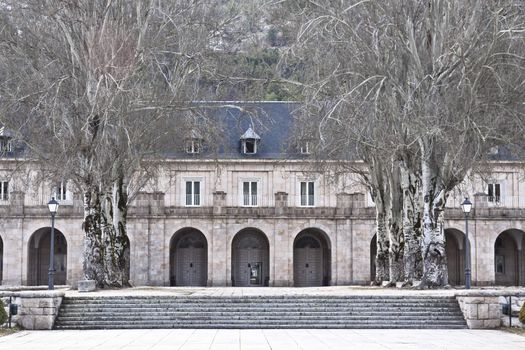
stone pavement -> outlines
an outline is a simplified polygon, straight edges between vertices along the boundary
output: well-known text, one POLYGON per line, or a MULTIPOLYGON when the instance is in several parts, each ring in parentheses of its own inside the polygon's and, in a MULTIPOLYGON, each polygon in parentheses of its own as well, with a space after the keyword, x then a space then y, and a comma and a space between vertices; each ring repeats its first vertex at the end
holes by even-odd
POLYGON ((77 331, 24 331, 0 338, 0 349, 11 350, 52 350, 59 349, 86 350, 90 349, 155 350, 195 350, 199 349, 214 350, 274 350, 313 349, 317 350, 340 349, 361 349, 365 350, 386 349, 423 349, 428 350, 443 349, 510 350, 525 349, 525 337, 500 331, 486 330, 281 330, 208 330, 177 329, 173 330, 99 330, 77 331))

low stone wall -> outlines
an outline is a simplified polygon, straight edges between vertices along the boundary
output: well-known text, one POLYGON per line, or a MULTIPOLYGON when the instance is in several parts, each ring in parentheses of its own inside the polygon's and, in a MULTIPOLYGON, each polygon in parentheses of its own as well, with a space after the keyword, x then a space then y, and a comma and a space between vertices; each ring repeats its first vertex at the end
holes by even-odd
POLYGON ((503 305, 507 303, 506 297, 511 296, 516 300, 516 309, 519 302, 525 300, 525 291, 521 290, 485 290, 478 290, 462 291, 455 294, 468 326, 471 329, 492 329, 508 325, 508 317, 502 313, 503 305), (507 325, 505 323, 505 316, 507 319, 507 325))
POLYGON ((18 314, 12 317, 12 322, 17 324, 24 329, 37 330, 48 330, 52 328, 65 292, 60 291, 22 291, 16 292, 4 291, 0 291, 0 298, 5 301, 11 297, 13 303, 18 305, 18 314))

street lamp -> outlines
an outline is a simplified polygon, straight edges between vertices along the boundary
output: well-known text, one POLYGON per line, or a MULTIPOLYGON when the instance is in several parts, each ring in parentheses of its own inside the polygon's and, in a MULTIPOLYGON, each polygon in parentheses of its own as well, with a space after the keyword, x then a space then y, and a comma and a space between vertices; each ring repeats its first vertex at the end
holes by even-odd
POLYGON ((54 224, 55 216, 58 210, 59 204, 53 196, 52 198, 48 203, 48 207, 51 214, 51 224, 52 224, 51 228, 50 251, 50 260, 48 274, 48 290, 54 290, 54 276, 55 272, 54 263, 54 243, 55 239, 54 224))
POLYGON ((468 218, 472 208, 472 204, 468 198, 469 197, 465 197, 465 199, 461 205, 463 211, 465 216, 465 244, 464 242, 465 250, 465 289, 470 289, 471 285, 471 280, 470 257, 469 247, 468 230, 468 218))

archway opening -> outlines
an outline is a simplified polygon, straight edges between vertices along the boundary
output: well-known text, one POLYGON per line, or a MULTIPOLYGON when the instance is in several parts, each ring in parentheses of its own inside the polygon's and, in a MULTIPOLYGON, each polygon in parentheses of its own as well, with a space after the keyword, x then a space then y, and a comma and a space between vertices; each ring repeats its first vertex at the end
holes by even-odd
POLYGON ((293 253, 294 277, 294 284, 296 287, 319 286, 326 286, 330 285, 331 279, 331 248, 329 240, 326 234, 320 230, 316 229, 307 229, 300 232, 294 240, 293 253))
POLYGON ((372 239, 370 245, 370 282, 375 281, 376 277, 376 265, 377 245, 377 235, 375 234, 372 239))
POLYGON ((265 234, 259 230, 250 228, 239 231, 232 241, 231 277, 233 286, 251 286, 255 287, 262 286, 268 286, 270 278, 269 273, 269 243, 265 234))
POLYGON ((495 280, 496 285, 512 286, 525 285, 525 234, 523 231, 514 229, 503 231, 497 238, 494 245, 494 258, 495 280))
POLYGON ((206 238, 202 232, 193 228, 186 228, 180 230, 173 235, 170 244, 170 286, 206 286, 208 277, 208 246, 206 238))
MULTIPOLYGON (((47 285, 48 279, 50 252, 51 228, 46 227, 38 230, 33 233, 29 241, 28 252, 28 285, 47 285)), ((55 273, 54 280, 54 285, 65 285, 67 282, 67 242, 63 234, 59 230, 55 229, 54 262, 55 273)))
POLYGON ((445 238, 446 244, 445 248, 447 259, 447 264, 449 280, 449 284, 453 286, 465 284, 465 237, 464 233, 456 229, 448 228, 450 229, 445 229, 445 238))

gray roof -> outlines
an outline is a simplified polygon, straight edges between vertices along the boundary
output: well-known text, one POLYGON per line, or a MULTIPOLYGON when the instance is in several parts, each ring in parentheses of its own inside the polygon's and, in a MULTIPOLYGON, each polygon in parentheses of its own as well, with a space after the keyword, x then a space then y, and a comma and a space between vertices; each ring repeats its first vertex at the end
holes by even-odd
MULTIPOLYGON (((167 157, 177 159, 205 158, 234 159, 276 159, 305 158, 299 151, 291 147, 291 137, 294 111, 300 106, 296 103, 288 102, 199 102, 199 111, 213 121, 218 129, 218 140, 209 140, 204 134, 204 151, 200 154, 186 154, 182 148, 169 150, 167 157), (256 154, 242 154, 241 149, 241 138, 248 138, 259 139, 256 154)), ((189 135, 192 130, 188 130, 189 135)))
POLYGON ((260 136, 256 133, 255 132, 252 128, 253 127, 249 127, 243 135, 241 135, 240 139, 243 140, 251 139, 255 139, 260 140, 260 136))

